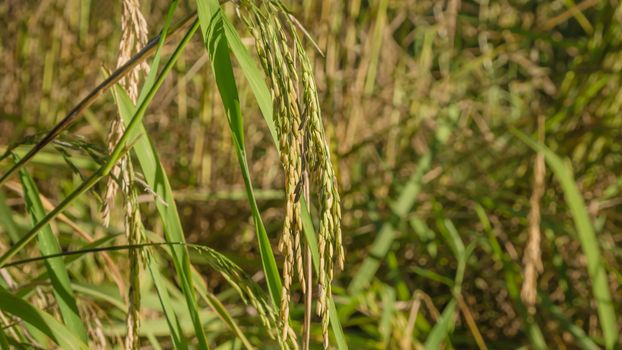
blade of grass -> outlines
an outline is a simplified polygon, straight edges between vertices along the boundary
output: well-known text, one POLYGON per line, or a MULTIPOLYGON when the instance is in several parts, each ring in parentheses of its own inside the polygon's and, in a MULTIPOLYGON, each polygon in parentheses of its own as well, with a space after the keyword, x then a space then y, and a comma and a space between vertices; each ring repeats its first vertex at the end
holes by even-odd
MULTIPOLYGON (((74 294, 70 282, 69 275, 62 257, 58 257, 45 260, 46 269, 51 282, 54 295, 64 322, 73 333, 84 342, 88 342, 88 337, 83 323, 80 317, 74 294)), ((23 187, 26 207, 32 218, 33 225, 35 224, 45 216, 45 211, 41 202, 38 189, 30 175, 24 169, 20 169, 20 179, 23 187)), ((39 249, 42 255, 56 254, 61 252, 61 248, 57 239, 53 234, 50 224, 43 227, 38 236, 39 249)))
POLYGON ((79 350, 88 349, 87 345, 71 331, 49 314, 39 310, 23 299, 13 296, 3 288, 0 288, 0 310, 9 314, 14 315, 35 328, 47 336, 64 349, 74 349, 79 350))
MULTIPOLYGON (((218 316, 242 342, 243 345, 248 349, 252 349, 254 348, 246 336, 225 307, 220 302, 214 294, 209 292, 202 280, 201 274, 191 265, 191 272, 195 282, 195 289, 201 298, 216 312, 218 316)), ((186 247, 193 248, 197 250, 204 248, 202 245, 186 244, 186 247)), ((163 292, 167 292, 167 288, 163 286, 167 283, 162 281, 161 277, 158 277, 160 288, 164 288, 163 292)), ((163 249, 171 259, 173 257, 172 252, 168 249, 163 249)), ((222 255, 220 258, 237 267, 235 264, 222 255)), ((222 272, 220 271, 210 264, 210 266, 218 272, 222 272)), ((157 244, 157 246, 163 246, 164 244, 157 244)), ((243 270, 238 267, 239 272, 243 270)))
POLYGON ((113 290, 107 289, 100 286, 83 283, 72 283, 72 286, 76 292, 89 297, 94 298, 92 299, 103 301, 118 309, 120 311, 125 312, 127 309, 127 305, 119 293, 113 290))
POLYGON ((58 215, 78 197, 84 193, 105 176, 106 172, 106 166, 102 166, 93 174, 75 189, 57 206, 42 219, 27 233, 17 242, 12 245, 0 258, 0 267, 4 267, 9 259, 16 255, 20 251, 34 238, 39 231, 49 223, 52 219, 58 215))
POLYGON ((169 334, 176 349, 180 349, 183 350, 188 349, 188 345, 183 335, 183 331, 180 323, 175 313, 167 288, 166 288, 161 274, 160 269, 155 257, 149 255, 147 265, 149 269, 160 303, 161 307, 166 319, 169 330, 169 334))
POLYGON ((533 140, 518 130, 512 130, 513 134, 535 151, 542 152, 548 165, 561 185, 566 201, 571 213, 582 249, 586 257, 588 274, 592 282, 592 290, 597 307, 600 323, 604 336, 606 349, 612 349, 616 347, 620 336, 614 306, 609 287, 606 270, 600 250, 598 238, 595 233, 583 198, 576 184, 570 162, 561 158, 545 146, 533 140))
MULTIPOLYGON (((245 348, 251 350, 254 348, 238 324, 226 308, 214 294, 209 292, 203 283, 197 282, 197 288, 196 290, 201 298, 215 311, 219 318, 223 321, 242 343, 245 348)), ((194 267, 192 270, 194 281, 201 281, 201 275, 194 267)))
POLYGON ((424 278, 440 283, 444 284, 453 288, 454 282, 451 278, 441 275, 437 273, 432 270, 423 268, 416 266, 412 267, 412 271, 416 274, 424 278))
POLYGON ((440 318, 436 324, 432 329, 426 341, 424 346, 426 350, 433 350, 440 349, 441 344, 443 340, 447 338, 450 332, 453 327, 453 321, 454 319, 456 306, 457 304, 455 299, 452 299, 449 303, 445 308, 440 318))
MULTIPOLYGON (((118 245, 102 247, 89 245, 84 249, 65 251, 53 254, 34 257, 18 260, 5 264, 4 267, 13 267, 39 261, 43 261, 59 257, 68 257, 68 263, 79 258, 88 253, 107 252, 117 251, 150 247, 156 246, 173 245, 183 245, 186 243, 180 242, 163 242, 161 243, 149 243, 118 245), (72 256, 77 256, 76 258, 72 258, 72 256)), ((106 241, 111 238, 105 237, 106 241)))
POLYGON ((435 349, 439 348, 442 341, 449 337, 454 327, 454 316, 458 300, 461 296, 462 285, 466 268, 466 263, 475 245, 470 243, 466 248, 459 234, 452 221, 445 217, 441 208, 437 206, 437 227, 446 241, 457 261, 456 275, 452 284, 452 290, 453 298, 442 313, 441 317, 431 331, 426 341, 425 346, 426 349, 435 349))
MULTIPOLYGON (((54 150, 52 151, 40 151, 29 161, 38 165, 53 166, 55 167, 60 166, 66 166, 67 162, 63 155, 54 150)), ((91 170, 91 171, 96 170, 97 164, 92 158, 83 155, 73 154, 72 153, 71 162, 80 169, 91 170)), ((10 149, 11 152, 21 158, 27 154, 31 147, 23 146, 18 146, 10 149)), ((6 152, 10 148, 0 147, 0 153, 6 152)))
POLYGON ((146 336, 149 341, 151 345, 154 350, 162 350, 160 343, 153 333, 154 332, 148 332, 146 336))
MULTIPOLYGON (((191 266, 192 270, 192 275, 195 281, 196 290, 200 297, 216 312, 218 316, 241 341, 244 346, 248 349, 255 349, 229 312, 215 295, 207 290, 207 288, 202 281, 201 274, 191 266)), ((216 271, 222 274, 230 284, 235 289, 246 302, 249 297, 241 295, 243 293, 239 286, 235 284, 225 272, 220 270, 216 265, 208 262, 209 265, 216 271)), ((237 271, 243 271, 237 265, 224 256, 214 251, 210 250, 213 254, 217 254, 219 256, 215 259, 219 261, 224 261, 232 266, 234 266, 237 271)), ((201 252, 205 252, 208 247, 192 244, 186 244, 187 247, 193 248, 201 252)), ((173 256, 167 248, 163 250, 171 257, 173 256)), ((252 281, 249 277, 248 281, 252 281)), ((256 288, 260 291, 259 287, 256 288)))
POLYGON ((254 349, 247 337, 244 334, 240 327, 229 313, 227 309, 214 294, 207 292, 203 293, 199 291, 200 295, 217 314, 222 321, 227 325, 242 343, 245 348, 250 350, 254 349))
MULTIPOLYGON (((196 290, 203 301, 204 301, 215 311, 217 315, 241 341, 243 346, 248 349, 254 349, 254 348, 236 321, 231 315, 228 310, 213 293, 209 292, 204 284, 200 283, 201 279, 201 274, 193 266, 192 270, 193 276, 196 282, 196 290)), ((242 299, 247 303, 249 296, 243 296, 242 291, 239 286, 235 285, 234 281, 229 280, 230 276, 226 276, 224 272, 219 270, 216 266, 208 262, 208 263, 215 271, 220 273, 239 294, 242 299)), ((244 271, 223 255, 217 257, 236 267, 238 271, 244 271)), ((189 244, 190 245, 187 246, 204 253, 203 246, 199 245, 189 244)), ((256 289, 261 290, 258 285, 256 289)), ((252 281, 250 277, 248 281, 252 281)))
POLYGON ((229 47, 236 58, 246 79, 247 80, 268 127, 274 143, 278 146, 278 140, 273 115, 273 106, 270 91, 264 79, 264 75, 258 68, 254 61, 245 47, 239 35, 231 22, 227 18, 223 16, 223 26, 229 47))
POLYGON ((401 264, 395 252, 391 250, 387 255, 387 264, 390 272, 389 272, 388 276, 390 280, 389 284, 393 285, 395 290, 397 299, 401 301, 409 300, 411 294, 405 281, 400 270, 401 264))
MULTIPOLYGON (((28 298, 38 285, 48 279, 48 270, 43 270, 39 275, 31 279, 27 285, 20 288, 16 294, 16 296, 23 298, 28 298)), ((84 246, 81 250, 85 253, 92 249, 101 248, 100 246, 109 242, 118 237, 121 234, 117 234, 104 237, 98 240, 92 242, 84 246)), ((85 254, 70 254, 74 251, 68 251, 57 254, 53 254, 49 257, 61 257, 65 258, 64 262, 67 268, 73 263, 86 256, 85 254)), ((16 261, 5 265, 4 267, 17 266, 23 263, 38 261, 33 259, 26 262, 22 261, 16 261)), ((37 257, 42 260, 48 257, 44 256, 37 257)))

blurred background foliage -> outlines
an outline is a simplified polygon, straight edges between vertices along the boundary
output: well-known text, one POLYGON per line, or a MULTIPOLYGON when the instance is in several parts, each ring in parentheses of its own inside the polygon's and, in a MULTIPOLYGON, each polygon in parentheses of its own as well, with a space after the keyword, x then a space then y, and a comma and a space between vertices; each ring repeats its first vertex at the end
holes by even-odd
MULTIPOLYGON (((523 282, 523 258, 527 244, 536 152, 511 132, 518 129, 538 141, 538 120, 545 137, 539 139, 555 154, 570 161, 576 185, 586 205, 600 247, 615 311, 622 306, 622 114, 622 5, 615 0, 552 1, 390 0, 314 1, 288 1, 289 8, 320 47, 322 54, 307 40, 319 88, 324 120, 341 191, 346 270, 335 275, 334 291, 346 337, 352 348, 420 348, 430 340, 434 325, 444 322, 445 311, 457 317, 444 330, 452 334, 444 346, 460 349, 485 348, 586 348, 603 346, 603 336, 583 250, 567 198, 553 172, 547 167, 540 201, 542 266, 537 282, 538 301, 531 313, 521 300, 520 289, 523 282)), ((197 35, 189 45, 143 120, 171 179, 187 240, 214 248, 232 259, 259 282, 262 278, 253 224, 229 131, 203 45, 197 35)), ((23 141, 18 153, 47 131, 103 78, 102 68, 114 68, 120 36, 120 1, 5 0, 0 5, 2 28, 0 50, 0 149, 23 141)), ((57 204, 105 154, 107 129, 117 110, 109 93, 91 106, 84 118, 27 166, 44 196, 57 204)), ((261 211, 270 237, 276 241, 284 214, 283 176, 278 157, 249 87, 240 82, 249 163, 261 211)), ((121 253, 111 253, 107 259, 95 253, 70 275, 78 282, 112 291, 119 289, 113 274, 124 275, 127 258, 121 253)), ((70 220, 96 239, 109 232, 101 226, 99 196, 102 186, 79 200, 66 213, 70 220)), ((210 287, 233 312, 250 335, 255 325, 245 317, 220 275, 209 269, 199 254, 192 258, 210 287)), ((0 190, 14 229, 25 232, 31 225, 15 178, 0 190)), ((101 321, 110 340, 121 333, 124 318, 106 309, 106 301, 85 294, 79 298, 101 321)), ((160 30, 168 1, 141 1, 152 37, 160 30)), ((148 187, 139 196, 145 226, 160 236, 162 229, 148 187)), ((55 226, 65 250, 76 246, 74 226, 60 220, 55 226)), ((33 264, 9 272, 20 282, 41 267, 33 264)), ((110 232, 122 232, 122 210, 115 210, 110 232)), ((3 251, 7 247, 11 224, 1 226, 3 251)), ((194 3, 181 1, 182 14, 194 11, 194 3)), ((221 342, 231 336, 219 327, 213 327, 221 342)), ((242 30, 244 44, 252 45, 252 37, 242 30)), ((226 6, 231 18, 240 24, 231 6, 226 6)), ((297 307, 292 318, 301 319, 302 307, 297 307)))

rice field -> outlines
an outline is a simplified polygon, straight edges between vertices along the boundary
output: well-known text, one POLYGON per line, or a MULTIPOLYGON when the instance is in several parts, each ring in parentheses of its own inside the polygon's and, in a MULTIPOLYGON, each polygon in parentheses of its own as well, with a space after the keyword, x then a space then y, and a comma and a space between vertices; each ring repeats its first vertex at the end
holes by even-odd
POLYGON ((622 113, 622 3, 614 0, 492 1, 443 0, 297 1, 282 0, 180 1, 7 0, 0 3, 0 186, 0 349, 618 349, 622 347, 622 113))

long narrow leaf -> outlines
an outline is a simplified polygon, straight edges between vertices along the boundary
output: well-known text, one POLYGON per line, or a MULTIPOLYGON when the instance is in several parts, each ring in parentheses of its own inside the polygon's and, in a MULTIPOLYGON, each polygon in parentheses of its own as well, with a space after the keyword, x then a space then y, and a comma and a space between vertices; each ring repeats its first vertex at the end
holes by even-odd
POLYGON ((184 350, 189 348, 188 347, 187 343, 183 336, 183 331, 180 323, 174 311, 167 288, 165 286, 161 275, 159 266, 154 257, 148 257, 148 261, 147 265, 149 269, 163 312, 165 316, 170 333, 169 333, 176 349, 184 350))
MULTIPOLYGON (((65 266, 67 267, 86 256, 86 252, 93 249, 101 249, 101 246, 115 239, 119 234, 104 237, 98 240, 92 242, 84 246, 80 250, 84 253, 78 254, 68 254, 72 251, 65 251, 58 254, 53 254, 45 256, 40 256, 41 259, 49 257, 63 257, 65 266)), ((47 270, 44 270, 37 276, 31 279, 26 287, 20 289, 15 295, 22 298, 28 298, 36 289, 39 284, 44 282, 49 278, 47 270)), ((15 261, 5 265, 5 267, 21 265, 23 263, 34 262, 36 258, 31 258, 20 261, 15 261)))
MULTIPOLYGON (((72 330, 74 334, 84 342, 88 341, 86 330, 80 316, 64 261, 61 257, 46 260, 45 264, 52 286, 53 292, 63 319, 68 328, 72 330)), ((24 169, 20 169, 20 178, 24 191, 24 195, 26 203, 26 207, 32 217, 33 225, 45 217, 45 212, 39 196, 39 192, 36 185, 30 175, 24 169)), ((61 252, 61 248, 57 239, 53 233, 50 225, 46 225, 40 232, 38 236, 38 244, 42 255, 56 254, 61 252)))
POLYGON ((246 349, 250 350, 254 349, 250 342, 240 327, 232 317, 227 309, 214 294, 208 292, 204 293, 199 291, 200 295, 210 306, 216 313, 219 317, 232 331, 242 343, 246 349))

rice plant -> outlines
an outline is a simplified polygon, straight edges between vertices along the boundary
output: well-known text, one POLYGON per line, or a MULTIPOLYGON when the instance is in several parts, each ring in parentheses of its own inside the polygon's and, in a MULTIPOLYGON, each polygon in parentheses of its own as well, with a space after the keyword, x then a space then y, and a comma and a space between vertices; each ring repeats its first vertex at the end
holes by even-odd
POLYGON ((8 0, 0 4, 4 30, 0 37, 0 280, 0 349, 65 349, 506 349, 511 348, 616 349, 621 346, 620 306, 622 302, 620 195, 622 160, 620 101, 622 6, 618 1, 369 1, 207 0, 185 1, 61 1, 21 2, 8 0))

